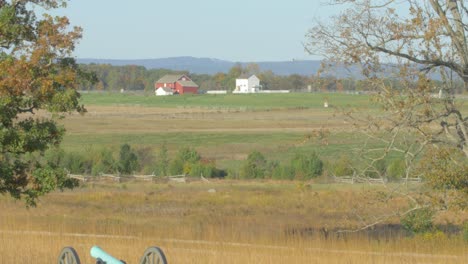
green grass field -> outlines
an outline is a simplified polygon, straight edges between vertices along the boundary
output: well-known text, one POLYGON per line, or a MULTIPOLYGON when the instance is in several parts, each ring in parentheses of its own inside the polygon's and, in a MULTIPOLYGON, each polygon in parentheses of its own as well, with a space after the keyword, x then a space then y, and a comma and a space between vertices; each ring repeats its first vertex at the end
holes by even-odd
POLYGON ((365 95, 337 94, 308 93, 272 94, 263 94, 235 95, 231 94, 223 95, 189 95, 177 96, 157 97, 152 94, 146 95, 125 94, 111 93, 84 93, 82 96, 82 102, 86 105, 98 105, 107 106, 130 105, 155 107, 186 108, 201 107, 205 108, 222 109, 253 110, 257 110, 293 108, 323 108, 324 101, 327 99, 331 106, 340 107, 370 107, 369 96, 365 95))
POLYGON ((166 144, 172 156, 181 147, 194 147, 203 157, 215 161, 220 168, 237 170, 249 153, 255 150, 264 153, 267 159, 282 162, 288 161, 296 153, 307 153, 316 152, 325 159, 332 160, 334 156, 348 153, 352 157, 351 150, 358 147, 362 140, 358 139, 337 108, 349 108, 364 109, 363 114, 376 107, 371 107, 369 96, 363 95, 331 94, 296 94, 221 95, 201 95, 160 97, 140 95, 124 94, 91 93, 83 95, 82 101, 89 111, 85 116, 75 115, 69 116, 63 121, 67 131, 62 145, 65 150, 86 153, 93 149, 106 148, 116 152, 121 144, 127 143, 135 147, 151 147, 156 155, 162 145, 166 144), (329 131, 329 135, 325 140, 317 138, 316 134, 323 130, 329 131), (331 105, 330 109, 322 107, 325 98, 331 105))
POLYGON ((193 147, 205 158, 214 160, 218 166, 224 169, 238 169, 249 153, 255 150, 261 152, 270 160, 286 162, 296 153, 306 153, 317 152, 325 161, 332 161, 341 156, 355 156, 354 150, 362 146, 364 138, 344 117, 342 111, 351 109, 361 116, 379 112, 378 107, 372 103, 369 95, 305 93, 241 95, 198 95, 157 97, 153 95, 119 94, 115 93, 84 93, 82 99, 89 112, 85 116, 75 115, 69 116, 63 121, 67 131, 62 145, 65 150, 86 153, 93 149, 107 148, 117 152, 120 145, 126 143, 136 147, 150 147, 156 154, 162 145, 166 144, 172 156, 181 147, 193 147), (321 139, 316 135, 325 130, 327 136, 321 139), (333 107, 323 108, 324 99, 333 107))

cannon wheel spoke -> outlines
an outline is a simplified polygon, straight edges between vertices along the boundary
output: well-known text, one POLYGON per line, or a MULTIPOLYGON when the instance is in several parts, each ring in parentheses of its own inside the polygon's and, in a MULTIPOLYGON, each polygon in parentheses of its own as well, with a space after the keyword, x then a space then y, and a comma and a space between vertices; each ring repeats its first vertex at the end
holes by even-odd
POLYGON ((167 264, 167 261, 165 256, 163 252, 160 248, 156 247, 151 247, 147 249, 146 249, 140 261, 140 264, 167 264))
POLYGON ((67 247, 63 248, 59 255, 58 260, 58 264, 81 264, 79 257, 77 253, 74 249, 73 247, 67 247))

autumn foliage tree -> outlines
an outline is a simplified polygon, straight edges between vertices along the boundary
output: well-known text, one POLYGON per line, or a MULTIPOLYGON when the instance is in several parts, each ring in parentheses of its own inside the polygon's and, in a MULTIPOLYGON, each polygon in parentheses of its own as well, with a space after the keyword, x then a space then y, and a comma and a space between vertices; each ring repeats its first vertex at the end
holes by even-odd
MULTIPOLYGON (((435 189, 461 190, 467 198, 468 175, 466 164, 468 164, 468 118, 455 94, 460 82, 464 83, 464 91, 468 90, 468 8, 466 1, 456 0, 335 0, 330 3, 343 7, 343 11, 326 23, 317 22, 307 33, 308 40, 305 47, 310 53, 319 54, 326 57, 327 65, 343 64, 347 65, 360 66, 367 87, 371 87, 375 93, 374 100, 382 106, 382 114, 359 118, 364 115, 349 115, 352 119, 369 138, 373 145, 360 153, 368 164, 365 169, 375 170, 378 162, 393 152, 405 158, 404 177, 418 176, 426 178, 428 184, 435 189)), ((413 208, 424 206, 417 198, 411 201, 419 205, 413 208)))
POLYGON ((58 188, 74 187, 74 182, 66 177, 65 172, 55 164, 45 162, 40 158, 46 150, 60 143, 65 130, 57 124, 56 119, 69 112, 84 112, 85 110, 79 103, 79 93, 75 90, 80 80, 88 79, 85 73, 79 71, 74 59, 70 58, 77 42, 81 36, 81 29, 77 27, 71 28, 67 17, 55 17, 45 14, 39 19, 35 12, 40 8, 47 10, 65 6, 66 1, 58 0, 0 0, 0 194, 8 193, 17 199, 25 198, 29 205, 34 205, 38 197, 58 188))

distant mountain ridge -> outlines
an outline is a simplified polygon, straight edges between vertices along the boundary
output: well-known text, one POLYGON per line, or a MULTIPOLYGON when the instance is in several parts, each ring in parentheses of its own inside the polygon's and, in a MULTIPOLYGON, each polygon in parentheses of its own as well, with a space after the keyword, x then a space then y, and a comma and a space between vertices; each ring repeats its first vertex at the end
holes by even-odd
MULTIPOLYGON (((149 59, 122 60, 118 59, 99 59, 89 58, 77 59, 77 62, 83 64, 89 64, 93 63, 98 64, 108 64, 116 66, 133 65, 143 66, 148 69, 156 69, 161 68, 173 70, 189 71, 190 73, 203 74, 209 74, 211 75, 220 72, 227 73, 233 66, 239 62, 235 62, 210 58, 180 57, 173 57, 169 58, 149 59)), ((315 60, 294 60, 290 61, 253 62, 257 64, 262 72, 270 70, 277 75, 289 75, 293 74, 306 75, 312 75, 317 73, 321 65, 321 61, 315 60)), ((249 64, 252 62, 241 62, 239 63, 244 66, 249 64)))
MULTIPOLYGON (((210 58, 200 58, 185 56, 183 57, 176 57, 152 59, 138 59, 130 60, 112 59, 78 58, 77 62, 83 64, 109 64, 115 66, 135 65, 142 66, 148 69, 165 69, 177 71, 186 71, 197 74, 207 74, 212 75, 219 72, 227 73, 232 67, 239 63, 243 66, 253 63, 257 64, 262 72, 271 70, 274 74, 286 76, 292 74, 296 74, 305 76, 309 76, 317 74, 321 67, 322 61, 316 60, 302 60, 258 62, 235 62, 210 58)), ((346 67, 342 65, 335 65, 321 73, 321 76, 331 76, 337 78, 350 78, 361 79, 366 77, 362 74, 360 66, 355 65, 346 67)), ((441 80, 440 74, 431 72, 430 76, 436 80, 441 80)), ((391 76, 392 66, 388 64, 386 76, 391 76)))

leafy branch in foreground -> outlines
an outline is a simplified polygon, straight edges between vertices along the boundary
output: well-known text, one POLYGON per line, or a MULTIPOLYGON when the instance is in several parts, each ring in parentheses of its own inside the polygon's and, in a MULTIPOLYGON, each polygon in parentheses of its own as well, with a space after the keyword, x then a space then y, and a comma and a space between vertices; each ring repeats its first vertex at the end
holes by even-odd
POLYGON ((69 20, 65 17, 53 17, 46 14, 40 19, 35 16, 35 5, 48 9, 62 7, 67 2, 58 0, 28 1, 13 1, 0 1, 0 166, 0 194, 8 193, 16 199, 25 198, 28 205, 35 205, 38 197, 58 188, 70 188, 76 185, 74 181, 67 178, 65 172, 54 164, 41 161, 40 157, 47 149, 60 143, 65 130, 56 123, 56 119, 62 117, 64 113, 75 112, 84 113, 85 109, 79 102, 79 94, 76 90, 77 85, 84 79, 93 81, 92 75, 80 71, 74 60, 70 57, 77 41, 81 38, 81 29, 77 27, 70 29, 69 20))

